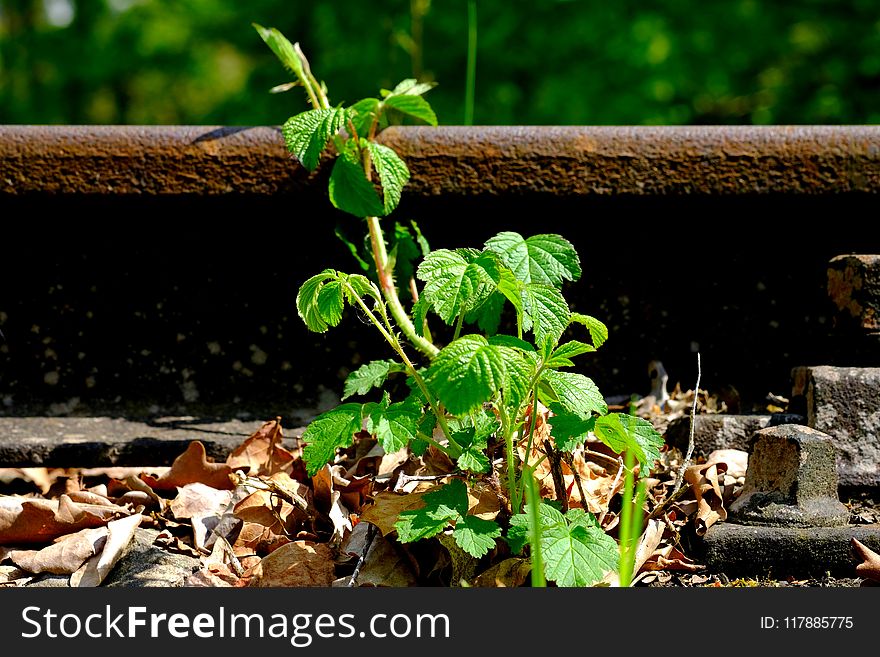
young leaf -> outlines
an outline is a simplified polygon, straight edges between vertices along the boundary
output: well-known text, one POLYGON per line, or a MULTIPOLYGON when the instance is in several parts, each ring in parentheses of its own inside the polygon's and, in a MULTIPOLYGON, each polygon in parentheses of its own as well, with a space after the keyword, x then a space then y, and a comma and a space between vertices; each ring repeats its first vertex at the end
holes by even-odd
POLYGON ((559 340, 569 323, 570 312, 567 304, 560 291, 551 285, 528 283, 522 286, 523 316, 523 331, 532 330, 539 345, 548 341, 554 344, 559 340))
POLYGON ((489 344, 485 338, 479 335, 466 335, 451 343, 442 349, 431 364, 427 373, 428 382, 452 415, 461 415, 477 409, 494 395, 504 383, 507 375, 504 358, 499 347, 489 344))
POLYGON ((380 200, 371 182, 367 179, 363 169, 355 153, 350 150, 346 150, 337 157, 330 177, 328 189, 330 199, 334 207, 359 217, 380 216, 384 214, 384 205, 380 200))
POLYGON ((584 522, 584 514, 582 510, 571 510, 581 512, 565 516, 550 505, 542 502, 540 510, 542 528, 541 545, 541 552, 544 562, 545 576, 561 587, 589 586, 602 579, 608 572, 616 569, 619 556, 617 543, 596 525, 584 522))
POLYGON ((519 554, 529 542, 529 516, 525 513, 519 513, 510 518, 510 526, 505 537, 512 554, 519 554))
POLYGON ((554 414, 549 420, 551 427, 551 434, 558 449, 571 453, 587 439, 590 432, 594 430, 596 422, 596 417, 583 418, 566 410, 558 403, 550 403, 550 409, 554 414))
POLYGON ((387 405, 387 400, 382 403, 373 405, 367 418, 367 430, 375 434, 384 451, 389 454, 401 450, 417 437, 419 423, 423 415, 420 407, 410 405, 403 402, 387 405))
POLYGON ((620 453, 627 449, 631 450, 638 460, 644 473, 648 471, 653 467, 654 462, 660 458, 659 450, 663 443, 662 437, 647 420, 631 415, 619 413, 614 413, 597 418, 594 430, 595 435, 613 450, 620 453))
POLYGON ((253 22, 253 26, 263 40, 270 48, 276 56, 287 69, 296 75, 298 79, 302 80, 305 76, 301 61, 297 55, 293 46, 290 42, 281 32, 274 28, 266 28, 253 22))
POLYGON ((398 205, 402 190, 409 178, 409 170, 404 162, 395 151, 388 147, 371 141, 365 141, 371 156, 372 163, 378 174, 384 197, 384 215, 390 214, 398 205))
POLYGON ((501 233, 486 242, 486 248, 498 253, 504 263, 513 270, 518 280, 524 283, 534 283, 560 287, 564 280, 576 281, 582 272, 578 255, 572 244, 560 236, 553 234, 536 235, 525 239, 518 233, 510 231, 501 233))
POLYGON ((607 405, 598 388, 592 380, 580 374, 550 370, 545 370, 540 380, 548 387, 552 395, 547 395, 551 401, 557 401, 566 410, 584 419, 589 419, 593 413, 603 414, 608 412, 607 405))
POLYGON ((343 401, 354 395, 365 395, 372 387, 381 387, 390 373, 406 371, 403 365, 390 360, 374 361, 363 365, 347 376, 344 387, 343 401))
POLYGON ((382 97, 389 98, 402 95, 407 95, 420 96, 437 86, 436 82, 420 83, 414 78, 409 78, 402 81, 392 91, 383 90, 382 97))
POLYGON ((316 109, 307 111, 290 118, 282 127, 282 133, 289 150, 307 170, 312 171, 316 168, 329 139, 339 131, 343 124, 345 112, 341 107, 330 109, 316 109))
POLYGON ((385 107, 390 107, 404 114, 422 121, 432 126, 438 126, 438 121, 434 111, 426 100, 420 96, 416 95, 394 95, 386 98, 384 102, 385 107))
POLYGON ((556 369, 563 367, 571 367, 575 364, 569 359, 582 354, 596 351, 595 347, 579 341, 570 341, 556 347, 550 356, 544 363, 546 367, 556 369))
POLYGON ((478 252, 472 249, 460 249, 454 250, 440 249, 431 252, 419 266, 417 272, 417 277, 426 283, 422 295, 432 305, 435 312, 448 324, 452 324, 460 313, 465 313, 482 305, 494 291, 500 278, 499 268, 493 254, 478 252))
POLYGON ((311 331, 323 333, 331 326, 336 326, 341 318, 341 307, 337 307, 337 297, 333 294, 322 295, 322 289, 332 281, 337 281, 338 273, 332 269, 326 269, 319 274, 313 276, 303 283, 298 292, 296 302, 298 313, 311 331))
POLYGON ((535 364, 533 360, 527 357, 525 352, 521 349, 508 346, 498 345, 498 351, 505 363, 505 378, 502 386, 505 403, 515 412, 528 397, 530 392, 529 385, 535 370, 535 364))
POLYGON ((608 338, 608 330, 605 324, 599 320, 590 316, 577 313, 571 313, 570 322, 576 322, 582 324, 588 328, 594 346, 598 349, 608 338))
POLYGON ((323 466, 334 458, 336 449, 350 446, 353 441, 353 434, 361 430, 362 424, 362 404, 348 403, 339 406, 320 415, 309 424, 302 436, 302 441, 306 443, 302 456, 306 464, 308 476, 314 476, 323 466))
POLYGON ((400 542, 405 543, 433 536, 441 532, 451 523, 461 518, 467 513, 468 507, 467 487, 461 480, 455 479, 449 483, 423 496, 425 507, 401 512, 395 525, 400 542))
POLYGON ((456 542, 464 551, 476 558, 482 557, 495 547, 495 539, 501 535, 501 530, 497 523, 471 515, 463 518, 456 523, 453 535, 456 542))
POLYGON ((331 326, 337 326, 341 320, 344 306, 343 289, 340 280, 328 281, 328 282, 319 289, 317 297, 317 306, 322 318, 331 326))
POLYGON ((347 118, 353 123, 358 138, 368 138, 370 129, 373 123, 378 117, 380 109, 380 100, 375 98, 367 98, 359 101, 347 109, 347 118))
MULTIPOLYGON (((468 427, 454 433, 455 442, 462 447, 462 451, 457 460, 458 467, 463 470, 479 473, 486 472, 489 468, 490 462, 484 452, 487 446, 487 438, 497 427, 497 422, 492 422, 492 428, 487 431, 485 427, 468 427)), ((454 424, 462 424, 454 421, 449 423, 452 430, 454 424)), ((481 413, 476 416, 486 415, 481 413)))

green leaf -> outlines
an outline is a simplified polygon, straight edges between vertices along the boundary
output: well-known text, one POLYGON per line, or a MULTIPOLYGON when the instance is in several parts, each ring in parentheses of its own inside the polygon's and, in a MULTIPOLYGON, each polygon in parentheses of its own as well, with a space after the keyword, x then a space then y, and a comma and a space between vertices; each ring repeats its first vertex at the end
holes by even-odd
POLYGON ((263 40, 270 48, 276 56, 287 69, 295 74, 299 80, 304 78, 305 74, 300 60, 295 51, 294 47, 290 42, 281 32, 274 28, 266 28, 253 22, 253 26, 263 40))
POLYGON ((289 150, 307 170, 312 171, 316 168, 329 139, 339 131, 343 124, 346 112, 340 107, 330 109, 316 109, 307 111, 290 118, 282 127, 282 133, 289 150))
MULTIPOLYGON (((461 446, 462 450, 456 462, 459 468, 472 472, 486 472, 489 468, 489 458, 485 453, 487 443, 486 439, 498 426, 497 422, 493 422, 491 428, 481 427, 468 427, 452 434, 456 442, 461 446)), ((449 428, 452 428, 452 421, 449 428)), ((477 416, 486 414, 481 413, 477 416)))
POLYGON ((554 414, 549 420, 551 427, 551 434, 557 448, 570 453, 586 441, 590 433, 594 430, 596 423, 596 417, 583 418, 567 411, 559 404, 555 402, 550 404, 550 409, 554 414))
POLYGON ((421 95, 437 86, 437 82, 420 83, 414 78, 409 78, 402 81, 391 91, 383 90, 382 95, 387 98, 403 95, 421 95))
POLYGON ((596 351, 595 347, 579 341, 569 341, 557 347, 545 362, 545 367, 556 369, 563 367, 573 367, 574 365, 570 358, 583 354, 596 351))
POLYGON ((510 526, 505 537, 512 554, 519 554, 529 542, 529 527, 530 523, 528 514, 523 513, 512 516, 510 520, 510 526))
POLYGON ((570 318, 570 322, 576 322, 582 324, 587 327, 590 333, 593 344, 597 349, 608 339, 608 330, 605 324, 599 320, 590 316, 577 313, 571 313, 570 318))
POLYGON ((366 140, 366 145, 370 153, 372 162, 378 174, 384 197, 384 211, 383 216, 391 213, 398 206, 403 188, 409 179, 410 174, 406 165, 392 148, 366 140))
POLYGON ((495 539, 501 535, 501 530, 497 523, 471 515, 464 518, 456 523, 453 535, 456 542, 464 551, 476 558, 482 557, 495 547, 495 539))
POLYGON ((392 108, 404 114, 422 121, 432 126, 438 126, 438 121, 436 115, 430 104, 423 97, 416 95, 394 95, 386 98, 384 102, 384 106, 392 108))
POLYGON ((454 250, 440 249, 431 252, 418 267, 417 277, 426 283, 422 295, 430 302, 435 312, 448 324, 452 324, 459 314, 468 312, 482 305, 496 289, 500 276, 498 264, 493 254, 478 252, 472 249, 460 249, 454 250))
POLYGON ((584 518, 577 514, 567 517, 548 504, 542 503, 540 509, 540 515, 542 527, 541 538, 541 552, 544 562, 545 577, 563 587, 582 587, 589 586, 601 580, 608 572, 616 569, 619 556, 617 542, 601 530, 598 526, 584 522, 584 518))
POLYGON ((455 479, 435 491, 423 495, 425 506, 421 508, 401 512, 395 525, 400 543, 406 543, 433 536, 441 532, 452 522, 459 520, 467 513, 468 507, 467 487, 461 480, 455 479))
POLYGON ((631 450, 638 460, 644 473, 649 471, 660 457, 659 449, 664 444, 661 436, 648 421, 636 416, 619 413, 613 413, 597 419, 594 434, 615 452, 621 453, 627 449, 631 450))
POLYGON ((384 213, 384 205, 380 200, 372 183, 367 179, 362 166, 356 155, 350 150, 346 150, 337 157, 332 170, 328 187, 330 200, 334 207, 359 217, 380 216, 384 213))
POLYGON ((589 378, 579 374, 552 370, 545 370, 541 377, 541 382, 547 385, 551 393, 550 401, 556 401, 566 410, 584 419, 589 419, 593 413, 603 414, 608 412, 607 405, 601 393, 595 383, 589 378))
POLYGON ((424 337, 424 329, 427 318, 427 314, 431 307, 431 304, 426 296, 423 294, 413 306, 412 311, 412 318, 416 333, 419 337, 424 337))
POLYGON ((547 341, 555 344, 560 338, 568 325, 570 312, 567 303, 559 290, 551 285, 529 283, 522 286, 523 316, 523 331, 532 330, 539 345, 547 341))
POLYGON ((376 404, 371 407, 367 420, 367 430, 375 434, 384 451, 389 454, 399 451, 408 445, 411 441, 416 439, 420 422, 423 416, 421 408, 402 402, 389 405, 384 399, 382 404, 376 404))
POLYGON ((572 244, 560 236, 553 234, 536 235, 525 239, 518 233, 510 231, 501 233, 485 242, 486 248, 498 253, 502 260, 515 274, 518 280, 526 284, 533 283, 560 287, 564 280, 576 281, 582 272, 578 255, 572 244))
POLYGON ((449 344, 440 351, 431 364, 427 372, 428 383, 436 393, 440 400, 453 415, 461 415, 477 409, 494 395, 505 382, 507 375, 504 357, 501 352, 502 348, 490 345, 484 337, 477 335, 466 335, 449 344))
POLYGON ((317 299, 318 309, 323 319, 331 326, 337 326, 341 320, 344 306, 343 290, 341 282, 337 280, 327 282, 318 292, 317 299))
POLYGON ((372 387, 381 387, 390 373, 406 371, 402 364, 389 360, 381 361, 373 361, 363 365, 347 376, 344 387, 343 401, 354 395, 365 395, 372 387))
POLYGON ((348 108, 348 112, 347 117, 352 123, 359 138, 367 138, 372 125, 379 115, 381 100, 374 98, 364 98, 348 108))
POLYGON ((486 335, 494 335, 498 330, 500 325, 504 302, 504 296, 496 292, 490 295, 482 304, 467 313, 464 320, 467 323, 472 324, 476 323, 479 329, 486 335))
POLYGON ((530 392, 529 384, 535 370, 535 364, 533 360, 527 357, 525 352, 521 349, 508 346, 498 346, 498 350, 504 362, 505 368, 505 378, 503 384, 504 401, 514 413, 518 410, 522 403, 528 399, 530 392))
POLYGON ((334 269, 326 269, 321 273, 311 277, 303 283, 298 292, 296 302, 298 313, 310 330, 321 333, 326 331, 330 326, 336 326, 341 318, 341 309, 337 305, 337 301, 333 293, 321 295, 323 290, 331 281, 337 281, 338 275, 334 269))
POLYGON ((348 403, 339 406, 320 415, 309 424, 302 436, 302 440, 306 445, 302 455, 307 467, 308 476, 313 476, 327 463, 333 460, 337 449, 350 446, 353 441, 353 435, 362 429, 362 404, 348 403))

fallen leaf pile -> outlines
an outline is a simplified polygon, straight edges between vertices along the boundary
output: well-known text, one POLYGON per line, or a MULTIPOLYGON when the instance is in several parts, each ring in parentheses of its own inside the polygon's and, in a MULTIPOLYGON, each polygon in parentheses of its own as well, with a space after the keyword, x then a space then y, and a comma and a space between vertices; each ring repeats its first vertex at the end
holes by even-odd
MULTIPOLYGON (((478 559, 460 549, 449 529, 433 538, 400 543, 395 526, 402 514, 424 508, 426 496, 454 479, 467 480, 468 516, 498 522, 506 531, 512 514, 499 474, 464 477, 445 454, 431 447, 418 457, 407 449, 387 455, 372 434, 361 430, 350 447, 310 478, 306 473, 297 439, 285 439, 279 419, 264 423, 222 462, 212 462, 201 442, 195 441, 167 468, 0 469, 0 486, 31 489, 28 494, 0 495, 0 586, 24 586, 43 576, 66 577, 70 586, 99 586, 139 536, 149 535, 153 547, 197 558, 199 566, 181 577, 183 585, 194 587, 360 586, 369 587, 405 587, 422 585, 508 587, 529 585, 531 566, 528 557, 513 551, 505 538, 495 538, 495 547, 478 559)), ((671 499, 681 456, 666 451, 648 478, 642 530, 636 548, 634 583, 663 583, 677 572, 702 582, 704 567, 689 555, 689 542, 726 517, 728 507, 742 487, 748 455, 736 450, 715 451, 706 462, 689 465, 684 475, 685 491, 671 499)), ((552 413, 539 406, 534 440, 518 442, 519 458, 533 464, 542 497, 559 505, 564 512, 581 508, 595 515, 600 530, 616 539, 620 520, 624 474, 623 459, 598 440, 588 440, 569 455, 553 449, 552 413)), ((879 580, 880 557, 859 543, 853 550, 863 562, 858 571, 863 578, 879 580)), ((503 472, 502 449, 489 445, 494 473, 503 472)), ((609 570, 599 585, 619 586, 615 573, 609 570)))

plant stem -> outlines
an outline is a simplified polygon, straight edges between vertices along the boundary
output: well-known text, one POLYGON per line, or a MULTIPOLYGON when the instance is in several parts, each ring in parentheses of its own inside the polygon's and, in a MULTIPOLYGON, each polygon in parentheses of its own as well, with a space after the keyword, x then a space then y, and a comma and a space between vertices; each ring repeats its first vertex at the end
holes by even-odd
POLYGON ((473 125, 474 116, 475 94, 476 61, 477 53, 477 4, 476 0, 468 0, 468 34, 466 79, 465 94, 464 125, 468 126, 473 125))
POLYGON ((457 339, 460 335, 462 329, 464 317, 464 311, 458 316, 453 336, 453 341, 457 339))
POLYGON ((502 424, 502 431, 505 442, 507 469, 507 482, 509 499, 511 506, 511 513, 514 514, 518 512, 518 508, 514 506, 514 501, 516 497, 517 486, 516 475, 517 471, 516 462, 516 455, 513 438, 513 428, 510 418, 504 409, 500 409, 500 416, 502 424))
POLYGON ((632 575, 632 560, 631 556, 632 548, 632 538, 633 490, 634 484, 633 465, 633 456, 632 451, 627 449, 624 456, 625 461, 624 490, 619 525, 619 563, 618 567, 619 581, 621 587, 629 587, 632 575))
POLYGON ((529 521, 531 562, 532 566, 531 575, 532 587, 546 587, 546 581, 543 570, 543 561, 541 551, 541 538, 542 530, 540 516, 540 501, 532 469, 526 468, 523 473, 523 478, 525 483, 529 521))

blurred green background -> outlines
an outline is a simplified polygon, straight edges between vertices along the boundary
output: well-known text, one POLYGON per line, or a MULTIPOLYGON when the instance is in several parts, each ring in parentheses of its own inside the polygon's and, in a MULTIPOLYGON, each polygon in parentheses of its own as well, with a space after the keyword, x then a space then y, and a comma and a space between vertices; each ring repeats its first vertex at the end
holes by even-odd
MULTIPOLYGON (((332 102, 351 102, 412 75, 441 83, 429 96, 443 125, 462 123, 467 49, 467 0, 333 0, 0 0, 0 123, 277 124, 306 106, 300 90, 273 95, 267 90, 289 78, 249 24, 254 21, 277 28, 302 44, 318 75, 328 83, 332 102)), ((615 0, 478 0, 478 48, 475 122, 485 124, 685 124, 880 123, 880 0, 615 0)))

